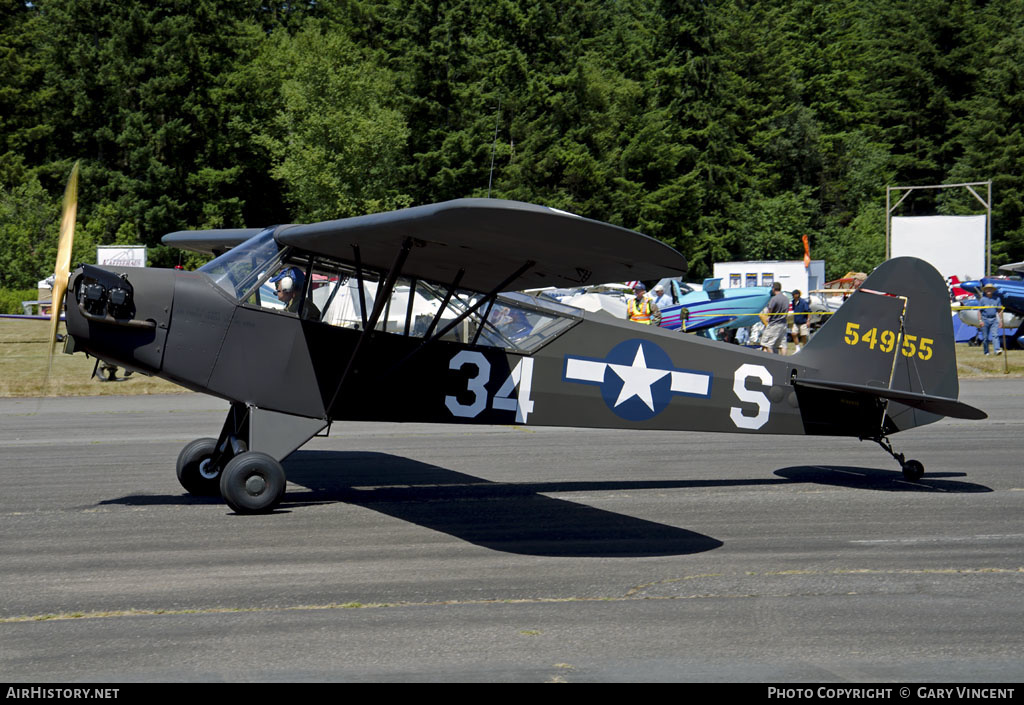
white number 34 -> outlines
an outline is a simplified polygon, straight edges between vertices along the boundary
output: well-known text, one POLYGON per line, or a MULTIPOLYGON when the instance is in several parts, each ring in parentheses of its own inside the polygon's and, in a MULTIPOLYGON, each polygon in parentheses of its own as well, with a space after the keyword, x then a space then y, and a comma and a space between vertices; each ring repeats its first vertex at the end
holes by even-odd
MULTIPOLYGON (((454 416, 465 418, 473 418, 480 414, 487 406, 488 396, 486 385, 490 380, 491 372, 491 364, 482 353, 475 351, 461 351, 452 358, 449 364, 450 370, 458 370, 468 365, 476 366, 477 374, 467 380, 467 391, 472 394, 472 402, 464 405, 454 396, 449 395, 445 397, 445 405, 454 416)), ((491 401, 491 409, 515 411, 517 423, 526 423, 528 415, 533 411, 534 403, 530 396, 531 392, 534 360, 524 356, 511 372, 491 401), (517 390, 516 397, 511 395, 517 390)))

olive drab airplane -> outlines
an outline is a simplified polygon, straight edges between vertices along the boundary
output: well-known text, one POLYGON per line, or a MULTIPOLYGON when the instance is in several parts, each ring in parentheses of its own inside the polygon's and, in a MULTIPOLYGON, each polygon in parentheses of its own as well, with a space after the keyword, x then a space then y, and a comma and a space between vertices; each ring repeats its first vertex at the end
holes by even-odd
POLYGON ((904 258, 886 261, 797 355, 779 356, 600 315, 510 291, 618 280, 653 280, 686 273, 685 257, 661 242, 629 230, 538 205, 490 199, 465 199, 320 223, 241 230, 183 231, 164 236, 164 244, 219 255, 195 272, 79 265, 71 276, 66 297, 66 352, 79 352, 231 401, 222 429, 186 445, 177 461, 177 476, 188 493, 221 496, 238 513, 269 512, 283 500, 286 483, 282 460, 335 421, 507 424, 847 436, 876 441, 899 462, 908 478, 920 478, 924 466, 893 451, 888 436, 948 416, 977 419, 986 414, 960 402, 945 280, 923 260, 904 258))

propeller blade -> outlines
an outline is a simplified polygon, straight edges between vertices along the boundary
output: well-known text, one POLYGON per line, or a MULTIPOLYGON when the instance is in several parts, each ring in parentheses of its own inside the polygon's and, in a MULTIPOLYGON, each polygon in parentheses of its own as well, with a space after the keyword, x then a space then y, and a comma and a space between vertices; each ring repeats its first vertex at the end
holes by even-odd
POLYGON ((76 162, 71 172, 64 196, 62 216, 55 270, 55 278, 52 291, 51 320, 48 351, 49 355, 47 378, 51 369, 56 342, 58 326, 64 298, 67 289, 77 213, 79 166, 79 162, 76 162))

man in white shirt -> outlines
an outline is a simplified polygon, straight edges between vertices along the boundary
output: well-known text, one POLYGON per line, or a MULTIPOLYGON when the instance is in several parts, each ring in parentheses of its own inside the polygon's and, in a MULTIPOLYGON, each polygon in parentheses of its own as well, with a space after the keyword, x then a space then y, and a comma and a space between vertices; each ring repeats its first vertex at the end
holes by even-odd
POLYGON ((675 303, 670 295, 666 294, 662 285, 658 283, 653 290, 654 301, 658 308, 662 310, 669 306, 671 306, 675 303))

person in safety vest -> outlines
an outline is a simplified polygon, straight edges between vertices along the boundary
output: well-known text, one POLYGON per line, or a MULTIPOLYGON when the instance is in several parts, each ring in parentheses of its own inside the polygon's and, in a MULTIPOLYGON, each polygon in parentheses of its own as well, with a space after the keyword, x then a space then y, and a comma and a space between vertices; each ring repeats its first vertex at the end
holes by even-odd
POLYGON ((662 315, 657 305, 646 293, 646 286, 642 283, 638 283, 634 288, 635 298, 629 300, 627 304, 627 311, 626 315, 628 320, 648 325, 660 326, 662 315))

